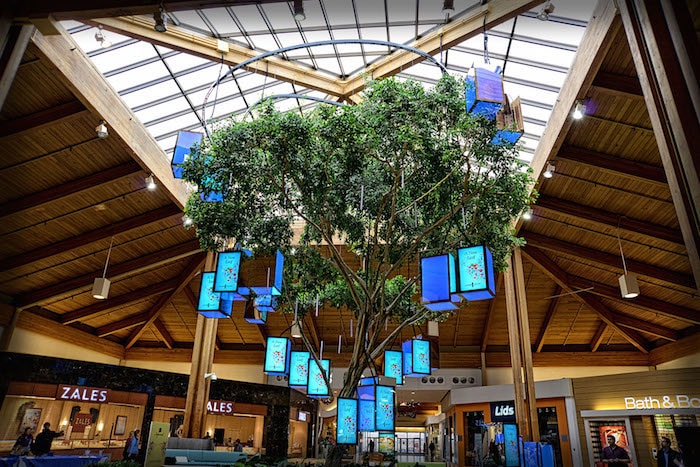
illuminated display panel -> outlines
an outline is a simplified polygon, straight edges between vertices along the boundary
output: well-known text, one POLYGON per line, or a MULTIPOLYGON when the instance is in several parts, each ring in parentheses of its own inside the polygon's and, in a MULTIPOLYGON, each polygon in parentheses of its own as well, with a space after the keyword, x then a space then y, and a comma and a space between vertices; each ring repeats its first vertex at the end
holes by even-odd
POLYGON ((264 366, 264 372, 270 375, 283 376, 289 374, 289 368, 291 349, 291 342, 288 338, 274 337, 268 337, 267 340, 266 350, 264 366))
POLYGON ((395 391, 393 387, 387 386, 382 386, 378 385, 376 388, 376 421, 375 425, 376 431, 393 431, 395 426, 395 391))
MULTIPOLYGON (((309 374, 307 390, 307 396, 319 398, 328 397, 330 394, 330 390, 323 378, 321 370, 315 360, 310 359, 308 364, 309 368, 309 374)), ((330 378, 330 360, 325 359, 321 361, 321 365, 326 374, 330 378)))
POLYGON ((358 400, 345 398, 337 398, 337 421, 336 440, 337 444, 342 444, 353 445, 357 444, 358 410, 358 400))

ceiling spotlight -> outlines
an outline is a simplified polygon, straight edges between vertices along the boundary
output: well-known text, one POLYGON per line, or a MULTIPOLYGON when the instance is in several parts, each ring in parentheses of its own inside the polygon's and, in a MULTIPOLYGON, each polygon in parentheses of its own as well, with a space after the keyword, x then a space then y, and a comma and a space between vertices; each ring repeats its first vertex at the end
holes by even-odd
POLYGON ((582 119, 585 114, 586 110, 585 103, 584 105, 583 101, 578 100, 575 104, 574 111, 573 109, 572 115, 573 119, 578 120, 582 119))
POLYGON ((191 226, 193 224, 193 220, 191 218, 187 216, 183 216, 182 221, 184 226, 187 227, 191 226))
POLYGON ((298 22, 306 19, 305 12, 304 14, 303 1, 301 0, 294 0, 294 6, 293 4, 294 12, 294 20, 298 22))
POLYGON ((102 120, 95 129, 96 134, 98 138, 105 139, 108 135, 108 130, 106 126, 106 124, 104 120, 102 120))
POLYGON ((522 217, 524 220, 528 220, 532 219, 532 212, 531 208, 528 208, 523 212, 522 217))
POLYGON ((454 4, 454 0, 444 0, 443 2, 443 6, 442 10, 443 14, 453 14, 455 11, 454 4))
POLYGON ((157 186, 154 178, 152 174, 149 174, 145 179, 146 188, 151 191, 155 190, 157 186))
POLYGON ((204 378, 207 379, 211 379, 211 381, 216 381, 217 379, 217 375, 214 373, 205 373, 204 378))
POLYGON ((158 32, 162 33, 168 31, 165 22, 165 11, 163 5, 154 13, 153 17, 155 22, 154 29, 158 32))
POLYGON ((537 18, 538 19, 542 21, 547 21, 550 19, 549 16, 554 10, 555 9, 554 4, 553 6, 549 0, 543 7, 541 11, 538 13, 537 18))
POLYGON ((552 178, 554 171, 555 173, 556 168, 553 163, 547 162, 546 169, 542 175, 546 178, 552 178))
POLYGON ((102 25, 98 25, 98 30, 95 34, 95 39, 100 45, 100 47, 104 49, 112 46, 112 42, 107 40, 104 34, 103 30, 102 25))

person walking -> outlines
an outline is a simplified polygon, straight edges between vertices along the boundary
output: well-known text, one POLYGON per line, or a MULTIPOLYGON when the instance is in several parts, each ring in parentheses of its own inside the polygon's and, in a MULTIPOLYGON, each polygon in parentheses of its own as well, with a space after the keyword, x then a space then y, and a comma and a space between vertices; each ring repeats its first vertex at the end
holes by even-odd
POLYGON ((675 461, 680 457, 678 452, 671 448, 671 442, 669 438, 665 436, 661 438, 661 449, 657 453, 657 467, 674 467, 678 464, 675 461))
POLYGON ((433 462, 434 460, 435 449, 435 445, 433 441, 431 441, 428 448, 429 448, 430 456, 430 461, 433 462))

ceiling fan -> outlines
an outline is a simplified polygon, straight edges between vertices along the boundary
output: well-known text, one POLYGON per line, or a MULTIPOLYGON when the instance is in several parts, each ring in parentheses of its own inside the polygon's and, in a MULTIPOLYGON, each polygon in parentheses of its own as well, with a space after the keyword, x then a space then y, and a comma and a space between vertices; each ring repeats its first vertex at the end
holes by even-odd
POLYGON ((578 289, 567 292, 546 297, 543 299, 548 300, 554 298, 556 298, 569 295, 576 294, 589 291, 594 289, 594 287, 593 286, 585 288, 579 289, 578 289))

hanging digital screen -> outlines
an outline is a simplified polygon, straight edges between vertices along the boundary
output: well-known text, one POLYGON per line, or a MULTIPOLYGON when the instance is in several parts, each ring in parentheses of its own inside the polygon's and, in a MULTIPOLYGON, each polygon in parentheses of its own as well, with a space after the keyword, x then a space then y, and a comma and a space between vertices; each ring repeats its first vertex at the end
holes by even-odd
POLYGON ((267 282, 265 286, 260 285, 252 286, 251 288, 257 295, 266 295, 277 296, 281 295, 283 278, 284 256, 278 249, 275 258, 275 267, 272 284, 269 283, 269 277, 267 278, 267 282))
POLYGON ((403 385, 403 355, 401 351, 386 350, 384 353, 384 376, 386 376, 395 379, 397 385, 403 385))
POLYGON ((520 465, 519 446, 517 424, 503 424, 504 448, 506 463, 506 467, 516 467, 520 465))
POLYGON ((214 272, 205 272, 201 274, 201 279, 198 303, 197 308, 197 312, 215 311, 219 311, 220 301, 220 295, 212 290, 214 282, 214 272))
POLYGON ((413 352, 412 340, 402 342, 403 369, 403 374, 407 376, 413 376, 413 363, 412 350, 413 352))
MULTIPOLYGON (((309 366, 309 374, 307 392, 307 397, 321 398, 330 396, 330 388, 325 383, 321 369, 314 359, 310 359, 308 364, 309 366)), ((327 376, 330 378, 330 360, 325 359, 321 361, 321 365, 327 376)))
POLYGON ((378 452, 391 455, 395 455, 395 435, 392 431, 392 433, 379 433, 378 438, 378 452))
POLYGON ((426 340, 420 340, 414 339, 412 342, 412 370, 413 374, 424 375, 431 375, 430 349, 430 341, 426 340))
POLYGON ((376 388, 376 399, 375 403, 376 411, 376 421, 375 426, 377 431, 393 431, 395 426, 395 391, 393 387, 387 386, 382 386, 378 385, 376 388))
POLYGON ((270 375, 283 376, 289 374, 289 368, 291 349, 291 342, 288 338, 274 337, 268 337, 267 341, 264 366, 264 372, 270 375))
POLYGON ((238 288, 238 284, 241 259, 241 251, 229 251, 227 252, 220 252, 217 257, 216 271, 213 290, 216 292, 236 292, 238 288))
POLYGON ((290 364, 289 385, 291 387, 306 387, 308 383, 308 366, 310 357, 310 353, 306 351, 292 351, 290 364))
POLYGON ((357 445, 358 409, 358 402, 356 399, 342 398, 337 398, 337 417, 336 444, 357 445))
POLYGON ((358 427, 360 431, 367 432, 371 432, 375 431, 375 403, 374 399, 359 399, 359 414, 358 427))
POLYGON ((486 247, 481 245, 472 247, 458 249, 457 253, 459 277, 458 285, 459 283, 458 291, 465 299, 473 301, 495 298, 495 276, 491 251, 486 247))
POLYGON ((203 136, 203 133, 184 131, 179 131, 177 137, 176 142, 171 161, 171 166, 174 178, 181 179, 182 177, 182 170, 181 165, 187 160, 190 155, 192 147, 200 142, 203 136))
POLYGON ((421 258, 421 300, 423 305, 432 311, 444 311, 457 309, 458 307, 454 301, 459 301, 459 296, 455 294, 457 285, 456 281, 455 258, 450 254, 445 254, 434 256, 421 258))

